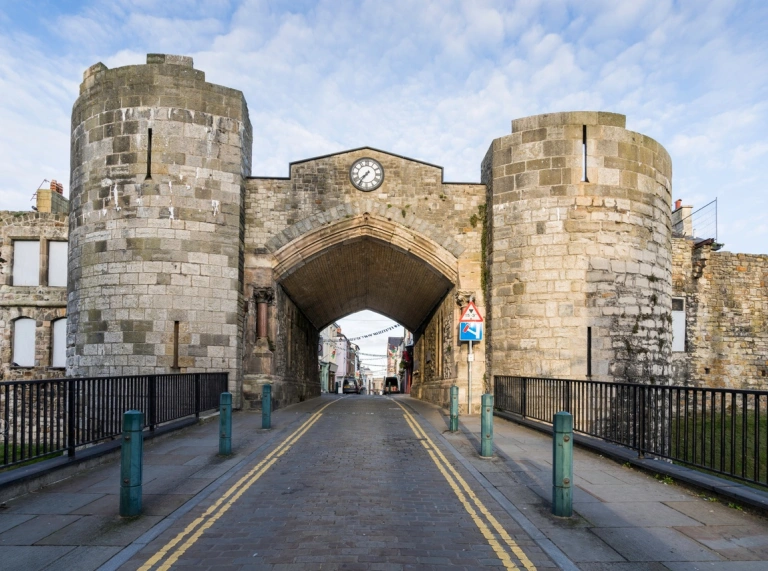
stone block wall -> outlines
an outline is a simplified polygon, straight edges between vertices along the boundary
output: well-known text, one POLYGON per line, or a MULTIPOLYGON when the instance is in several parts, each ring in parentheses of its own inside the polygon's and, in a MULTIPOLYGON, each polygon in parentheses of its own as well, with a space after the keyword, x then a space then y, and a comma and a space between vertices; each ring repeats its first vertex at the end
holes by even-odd
MULTIPOLYGON (((429 379, 414 379, 416 393, 430 401, 447 402, 447 389, 459 373, 450 351, 462 350, 456 341, 459 311, 453 293, 454 289, 471 290, 481 304, 481 237, 485 187, 479 184, 443 183, 441 167, 366 148, 291 164, 288 178, 249 178, 246 199, 246 291, 262 286, 290 288, 298 319, 307 319, 316 329, 351 312, 369 308, 397 318, 425 340, 424 332, 442 329, 445 362, 439 378, 431 373, 429 379), (349 165, 361 157, 371 157, 382 163, 385 173, 381 188, 367 193, 355 189, 349 181, 349 165), (323 291, 318 302, 307 305, 310 287, 323 291), (439 298, 426 301, 420 297, 422 291, 439 291, 439 298), (335 272, 316 260, 325 255, 332 259, 335 272), (378 296, 371 306, 370 292, 375 290, 378 296), (300 267, 304 273, 297 280, 295 270, 300 267)), ((276 368, 288 338, 276 336, 276 368)), ((482 355, 476 364, 482 384, 482 355)), ((319 384, 315 370, 306 379, 319 384)))
POLYGON ((239 395, 242 356, 243 210, 244 178, 250 174, 251 126, 242 92, 207 83, 203 72, 193 68, 191 58, 150 54, 145 65, 109 69, 98 63, 85 72, 80 96, 73 107, 70 236, 70 269, 73 286, 69 297, 70 333, 74 341, 68 356, 68 375, 122 375, 159 372, 230 371, 230 390, 239 395))
POLYGON ((710 241, 698 244, 693 239, 673 238, 673 296, 683 298, 686 322, 685 351, 672 353, 673 379, 675 384, 744 389, 768 389, 768 255, 737 254, 723 251, 713 251, 710 241))
POLYGON ((0 211, 0 334, 2 338, 0 353, 0 380, 25 380, 64 377, 64 369, 52 368, 52 323, 66 316, 67 287, 52 287, 47 285, 47 243, 52 240, 66 241, 68 237, 67 215, 38 212, 18 212, 0 211), (15 239, 41 240, 40 286, 13 286, 13 243, 15 239), (13 324, 20 316, 36 320, 35 337, 35 367, 13 367, 12 362, 14 329, 13 324))
POLYGON ((491 373, 571 378, 584 378, 587 373, 587 327, 592 327, 592 380, 657 382, 667 379, 671 337, 670 316, 671 159, 662 146, 646 136, 625 129, 625 116, 595 111, 541 115, 512 121, 512 134, 495 140, 482 163, 482 178, 488 189, 488 229, 487 284, 490 309, 488 329, 493 338, 488 360, 491 373), (586 181, 583 173, 584 142, 586 146, 586 181))

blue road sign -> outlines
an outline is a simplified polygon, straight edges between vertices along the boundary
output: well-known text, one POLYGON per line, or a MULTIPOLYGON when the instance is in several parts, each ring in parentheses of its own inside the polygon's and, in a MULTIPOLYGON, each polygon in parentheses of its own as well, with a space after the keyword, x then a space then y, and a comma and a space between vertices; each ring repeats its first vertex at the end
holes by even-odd
POLYGON ((483 337, 483 322, 460 322, 460 334, 459 341, 481 341, 483 337))

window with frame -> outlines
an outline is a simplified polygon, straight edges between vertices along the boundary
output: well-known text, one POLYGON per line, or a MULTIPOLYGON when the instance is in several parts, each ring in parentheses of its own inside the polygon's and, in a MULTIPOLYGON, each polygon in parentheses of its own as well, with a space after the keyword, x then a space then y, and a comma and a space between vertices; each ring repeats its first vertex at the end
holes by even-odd
POLYGON ((40 279, 40 244, 39 240, 13 240, 13 260, 12 277, 14 286, 35 286, 39 285, 40 279))
POLYGON ((52 344, 51 367, 64 368, 66 365, 66 344, 67 318, 61 318, 52 322, 52 344))
POLYGON ((62 241, 48 241, 48 286, 55 287, 67 287, 68 253, 68 242, 62 241))
POLYGON ((684 298, 672 298, 672 352, 686 352, 686 321, 685 302, 684 298))
POLYGON ((22 317, 13 321, 13 348, 12 365, 22 367, 35 367, 35 340, 36 320, 22 317))

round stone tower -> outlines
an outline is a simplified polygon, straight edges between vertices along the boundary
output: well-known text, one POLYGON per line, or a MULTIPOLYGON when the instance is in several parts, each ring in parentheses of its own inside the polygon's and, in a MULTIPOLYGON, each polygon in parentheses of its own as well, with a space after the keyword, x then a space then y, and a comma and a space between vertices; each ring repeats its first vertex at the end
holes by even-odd
POLYGON ((515 120, 512 124, 512 134, 495 140, 483 161, 482 176, 488 190, 486 281, 490 306, 488 364, 492 375, 533 375, 564 378, 648 382, 665 381, 671 348, 671 160, 664 147, 648 137, 625 129, 625 115, 599 112, 570 112, 541 115, 515 120))
POLYGON ((100 63, 86 70, 72 116, 69 268, 71 272, 68 305, 68 342, 67 374, 76 376, 115 375, 229 370, 231 389, 236 389, 241 375, 241 334, 244 178, 250 174, 251 126, 242 92, 207 83, 203 72, 195 69, 189 57, 149 54, 147 64, 110 69, 100 63))

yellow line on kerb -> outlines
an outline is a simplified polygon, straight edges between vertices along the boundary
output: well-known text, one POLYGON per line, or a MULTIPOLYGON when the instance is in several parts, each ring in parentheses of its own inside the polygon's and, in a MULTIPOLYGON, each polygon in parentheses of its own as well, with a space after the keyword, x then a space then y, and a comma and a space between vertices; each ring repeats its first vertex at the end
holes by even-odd
POLYGON ((315 413, 278 446, 233 485, 212 505, 200 516, 186 526, 186 528, 165 545, 142 566, 137 571, 149 571, 168 555, 167 559, 158 567, 156 571, 166 571, 178 560, 181 555, 201 537, 203 533, 215 523, 269 468, 299 440, 320 417, 324 409, 337 401, 334 401, 325 405, 315 413), (188 536, 190 537, 173 552, 175 547, 188 536))
POLYGON ((467 483, 448 461, 437 446, 403 405, 396 401, 404 413, 404 417, 416 436, 422 438, 421 442, 465 509, 507 569, 519 569, 511 560, 509 555, 490 529, 466 499, 469 498, 477 509, 487 520, 495 531, 521 563, 529 571, 536 571, 536 568, 519 546, 471 489, 467 483))

